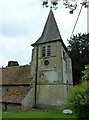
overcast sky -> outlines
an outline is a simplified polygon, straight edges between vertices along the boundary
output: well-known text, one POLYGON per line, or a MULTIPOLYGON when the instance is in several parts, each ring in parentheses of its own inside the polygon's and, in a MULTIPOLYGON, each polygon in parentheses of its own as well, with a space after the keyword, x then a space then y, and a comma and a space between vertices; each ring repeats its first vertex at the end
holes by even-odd
MULTIPOLYGON (((43 8, 43 6, 41 4, 41 0, 0 0, 0 67, 5 66, 7 65, 8 61, 14 60, 12 61, 18 61, 20 65, 22 65, 29 64, 31 60, 31 55, 32 49, 31 44, 35 42, 41 35, 42 32, 50 10, 49 8, 43 8)), ((61 2, 58 6, 58 8, 57 10, 53 10, 56 21, 63 40, 66 46, 68 45, 67 41, 70 37, 76 20, 81 6, 79 3, 78 7, 74 13, 75 14, 69 14, 69 10, 64 7, 62 2, 61 0, 61 2)), ((87 9, 83 8, 77 24, 74 34, 80 33, 87 33, 87 9)))

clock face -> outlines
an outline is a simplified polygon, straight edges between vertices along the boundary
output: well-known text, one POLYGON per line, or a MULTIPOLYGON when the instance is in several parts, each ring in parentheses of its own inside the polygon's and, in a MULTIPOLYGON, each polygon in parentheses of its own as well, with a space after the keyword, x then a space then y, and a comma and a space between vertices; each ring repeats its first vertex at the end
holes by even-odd
POLYGON ((45 65, 48 65, 49 63, 48 59, 47 61, 46 59, 44 62, 45 65))

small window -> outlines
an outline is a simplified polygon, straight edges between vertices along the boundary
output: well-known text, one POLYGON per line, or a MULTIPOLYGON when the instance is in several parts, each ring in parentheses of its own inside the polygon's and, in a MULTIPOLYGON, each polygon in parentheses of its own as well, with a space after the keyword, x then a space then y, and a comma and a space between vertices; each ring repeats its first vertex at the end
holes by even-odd
POLYGON ((44 45, 42 48, 42 57, 46 55, 45 52, 46 54, 46 49, 44 45))
POLYGON ((45 65, 48 65, 49 63, 48 59, 47 61, 46 59, 44 62, 45 65))
POLYGON ((63 53, 63 58, 66 62, 66 56, 64 50, 63 53))
POLYGON ((50 44, 47 48, 47 56, 50 56, 51 54, 51 48, 50 44))

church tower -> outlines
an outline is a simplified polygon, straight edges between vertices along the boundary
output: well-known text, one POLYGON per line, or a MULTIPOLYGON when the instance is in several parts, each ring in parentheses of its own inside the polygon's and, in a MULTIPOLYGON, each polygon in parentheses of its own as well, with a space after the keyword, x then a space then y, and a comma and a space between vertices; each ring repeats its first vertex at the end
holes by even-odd
POLYGON ((32 43, 33 48, 32 52, 31 71, 32 78, 34 81, 34 95, 35 103, 37 106, 44 107, 55 107, 64 106, 66 103, 68 91, 70 87, 71 87, 73 82, 72 79, 72 73, 71 60, 68 54, 67 48, 66 47, 62 40, 62 38, 59 31, 54 15, 52 9, 51 9, 48 16, 44 29, 40 38, 33 44, 32 43))

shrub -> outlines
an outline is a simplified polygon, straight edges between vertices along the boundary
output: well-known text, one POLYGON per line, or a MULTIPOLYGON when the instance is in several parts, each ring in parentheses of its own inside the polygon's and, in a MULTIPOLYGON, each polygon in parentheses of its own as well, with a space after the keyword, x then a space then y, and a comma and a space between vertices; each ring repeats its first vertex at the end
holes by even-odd
POLYGON ((83 81, 86 81, 84 80, 89 81, 89 64, 85 66, 85 70, 84 73, 83 71, 84 75, 82 78, 83 81))
POLYGON ((74 87, 71 92, 69 96, 69 103, 75 112, 76 115, 78 119, 87 120, 89 119, 89 110, 88 112, 89 108, 89 87, 88 86, 89 82, 88 77, 89 79, 89 70, 88 72, 89 68, 89 64, 87 67, 86 65, 86 70, 84 72, 83 82, 79 85, 74 87), (86 78, 85 80, 84 82, 84 78, 86 78))

